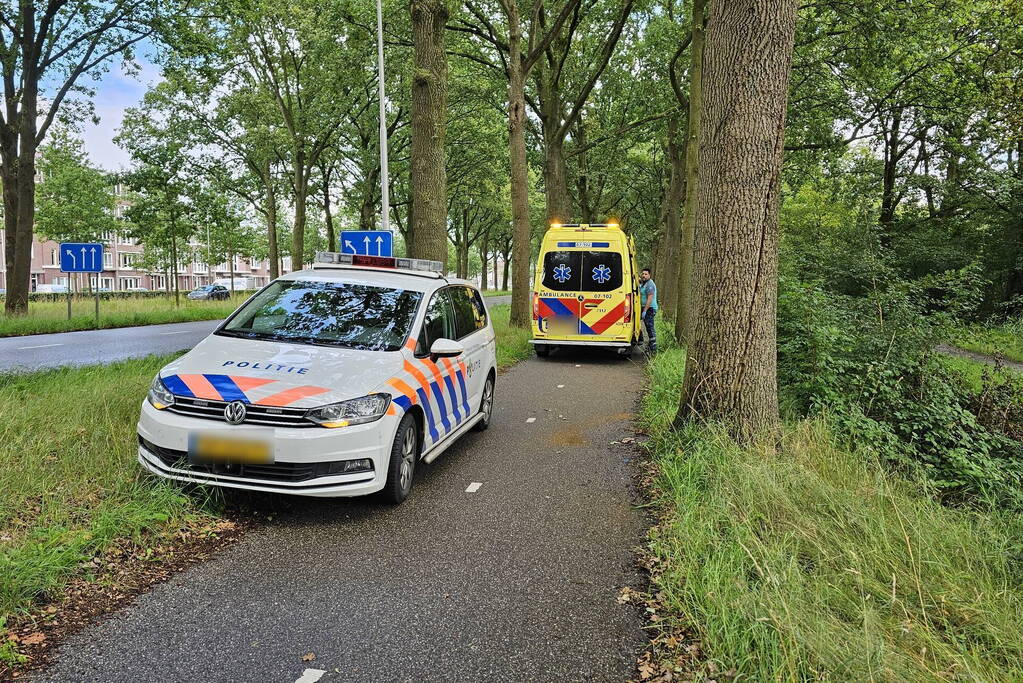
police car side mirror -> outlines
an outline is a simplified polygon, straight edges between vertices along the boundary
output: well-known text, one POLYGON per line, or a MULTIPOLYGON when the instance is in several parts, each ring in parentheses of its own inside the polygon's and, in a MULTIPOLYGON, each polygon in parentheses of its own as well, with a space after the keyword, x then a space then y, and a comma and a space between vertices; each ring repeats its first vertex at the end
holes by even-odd
POLYGON ((441 338, 433 342, 430 349, 431 359, 435 361, 440 358, 451 357, 456 357, 464 353, 465 349, 461 343, 449 339, 441 338))

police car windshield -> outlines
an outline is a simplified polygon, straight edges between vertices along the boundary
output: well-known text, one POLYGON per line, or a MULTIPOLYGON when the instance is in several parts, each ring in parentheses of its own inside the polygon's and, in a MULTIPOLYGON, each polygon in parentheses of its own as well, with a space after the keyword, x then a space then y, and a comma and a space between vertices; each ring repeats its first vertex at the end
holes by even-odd
POLYGON ((375 351, 395 351, 400 349, 408 338, 411 325, 422 297, 421 292, 358 284, 315 281, 275 281, 245 304, 216 334, 220 335, 319 345, 327 345, 375 351))

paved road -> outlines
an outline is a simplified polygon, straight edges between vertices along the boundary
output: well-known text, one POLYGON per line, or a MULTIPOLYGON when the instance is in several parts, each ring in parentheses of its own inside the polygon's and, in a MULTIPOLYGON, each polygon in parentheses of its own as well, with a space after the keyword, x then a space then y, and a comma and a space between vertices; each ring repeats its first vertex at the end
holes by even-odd
POLYGON ((205 563, 174 577, 104 622, 82 631, 59 649, 54 667, 37 681, 297 681, 307 668, 325 672, 321 681, 621 681, 629 677, 645 640, 636 611, 615 601, 622 586, 638 584, 630 550, 643 540, 644 523, 632 504, 630 450, 608 444, 630 432, 630 419, 643 375, 639 363, 582 353, 523 362, 499 379, 495 414, 490 431, 470 434, 419 475, 411 497, 396 509, 366 499, 322 501, 280 497, 244 498, 244 503, 277 510, 273 520, 205 563), (474 482, 483 484, 474 494, 465 491, 474 482), (301 660, 312 651, 315 661, 301 660))
POLYGON ((106 363, 154 354, 164 354, 190 348, 210 333, 221 321, 193 322, 50 334, 0 338, 0 371, 23 371, 71 365, 82 365, 106 363))
MULTIPOLYGON (((221 321, 208 321, 134 327, 0 338, 0 371, 27 371, 73 365, 100 364, 155 354, 166 354, 191 348, 211 332, 221 321)), ((510 303, 511 296, 498 296, 485 299, 491 306, 510 303)))

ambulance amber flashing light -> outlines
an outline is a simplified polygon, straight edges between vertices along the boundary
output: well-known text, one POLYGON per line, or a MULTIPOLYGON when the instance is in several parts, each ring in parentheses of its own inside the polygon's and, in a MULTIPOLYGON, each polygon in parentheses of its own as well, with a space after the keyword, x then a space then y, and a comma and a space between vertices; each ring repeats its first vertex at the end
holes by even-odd
POLYGON ((569 223, 551 222, 550 227, 554 229, 561 228, 578 228, 581 230, 586 230, 590 228, 620 228, 619 222, 597 223, 584 224, 574 223, 569 223))
POLYGON ((419 259, 362 255, 357 255, 335 252, 321 252, 316 253, 315 263, 320 264, 345 265, 382 268, 403 269, 430 272, 439 274, 443 272, 443 264, 438 261, 419 259))

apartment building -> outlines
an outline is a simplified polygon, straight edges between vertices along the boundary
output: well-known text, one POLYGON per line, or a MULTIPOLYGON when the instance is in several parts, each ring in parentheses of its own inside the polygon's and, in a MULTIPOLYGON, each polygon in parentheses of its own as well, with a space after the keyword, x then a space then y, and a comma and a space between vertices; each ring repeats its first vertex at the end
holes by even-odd
MULTIPOLYGON (((141 263, 145 248, 122 231, 107 231, 101 237, 104 247, 103 272, 89 276, 90 287, 97 287, 102 291, 162 290, 174 291, 170 273, 143 269, 141 263)), ((85 275, 70 275, 60 272, 59 244, 53 241, 33 238, 32 249, 30 291, 37 291, 40 285, 70 286, 75 291, 86 287, 85 275)), ((226 262, 209 269, 207 263, 179 263, 178 288, 184 292, 223 278, 229 278, 231 270, 226 262)), ((234 264, 235 278, 248 278, 252 287, 261 287, 269 282, 269 260, 249 260, 238 255, 234 264)), ((117 217, 122 219, 129 204, 120 186, 115 186, 115 193, 117 197, 115 211, 117 217)), ((7 274, 4 259, 0 256, 0 290, 7 288, 7 274)), ((194 238, 191 243, 193 253, 202 253, 204 244, 194 238)), ((0 254, 4 253, 4 232, 0 229, 0 254)))

